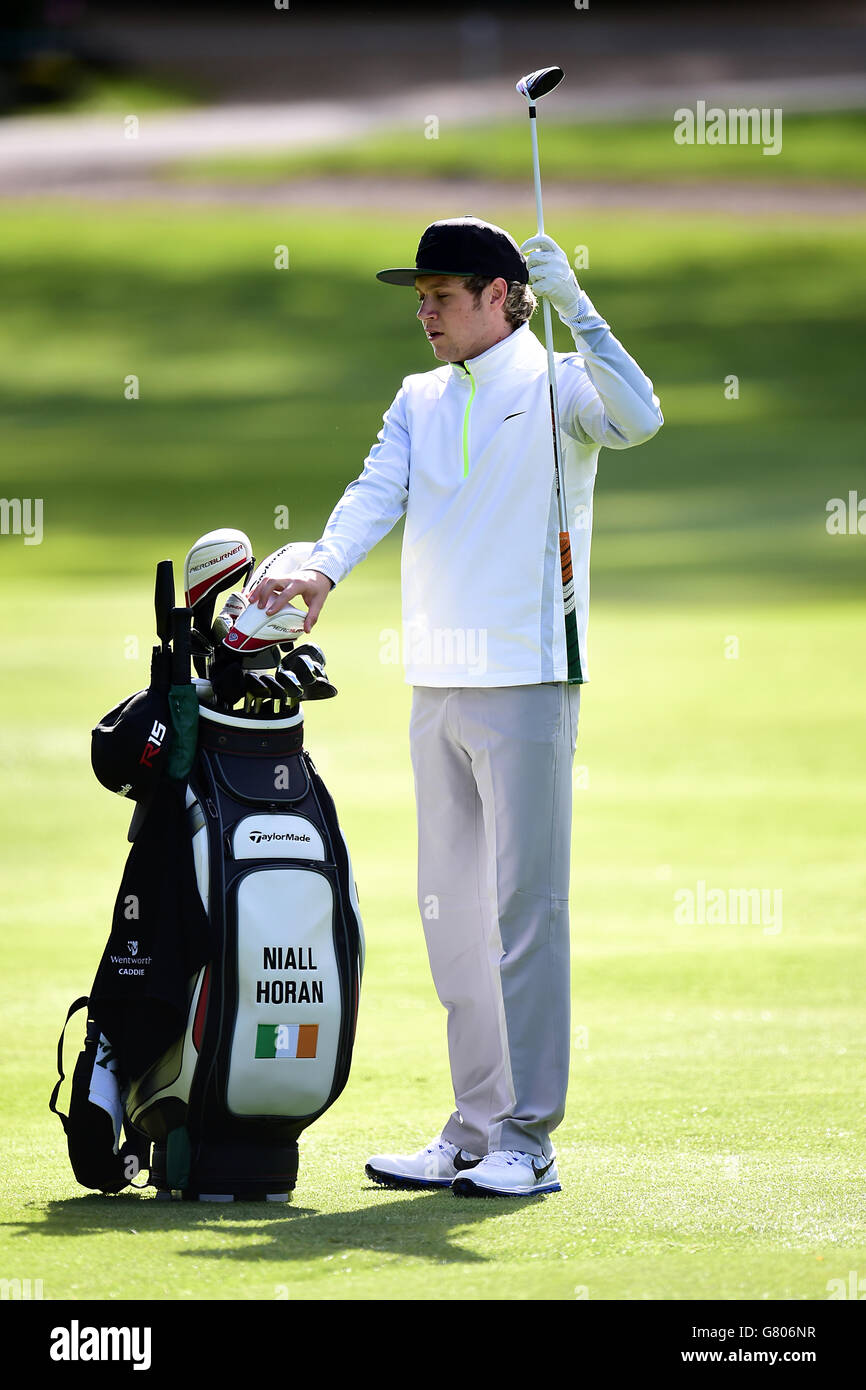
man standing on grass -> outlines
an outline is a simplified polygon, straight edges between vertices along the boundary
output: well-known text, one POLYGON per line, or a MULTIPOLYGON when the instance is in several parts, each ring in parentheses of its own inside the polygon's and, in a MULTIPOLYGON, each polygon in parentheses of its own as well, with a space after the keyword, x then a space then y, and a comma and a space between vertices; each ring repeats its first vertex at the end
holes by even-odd
POLYGON ((448 1044, 456 1107, 437 1138, 415 1155, 377 1154, 366 1165, 367 1176, 388 1187, 451 1188, 456 1194, 517 1196, 561 1190, 550 1135, 564 1116, 570 1053, 570 956, 568 906, 572 777, 581 684, 585 679, 592 496, 599 448, 628 448, 653 437, 663 420, 651 383, 597 314, 556 242, 539 234, 519 248, 504 230, 473 218, 435 222, 422 234, 414 267, 379 272, 378 279, 417 290, 419 319, 441 368, 405 378, 360 476, 345 489, 304 571, 260 583, 250 597, 272 612, 299 594, 309 607, 305 627, 310 632, 330 591, 405 514, 402 584, 406 680, 414 687, 410 731, 418 817, 418 897, 435 987, 448 1015, 448 1044), (573 560, 580 661, 578 681, 568 682, 546 350, 528 327, 537 294, 546 297, 573 334, 575 352, 556 355, 565 491, 573 560))

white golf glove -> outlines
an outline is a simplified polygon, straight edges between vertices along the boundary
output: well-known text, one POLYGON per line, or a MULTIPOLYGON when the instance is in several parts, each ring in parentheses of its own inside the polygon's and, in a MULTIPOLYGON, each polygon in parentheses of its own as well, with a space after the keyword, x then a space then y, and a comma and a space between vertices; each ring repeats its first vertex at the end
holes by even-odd
POLYGON ((586 297, 580 288, 570 263, 565 253, 552 238, 544 234, 538 234, 526 240, 520 248, 527 260, 529 273, 529 286, 536 295, 548 300, 564 322, 570 322, 580 317, 586 305, 586 297))

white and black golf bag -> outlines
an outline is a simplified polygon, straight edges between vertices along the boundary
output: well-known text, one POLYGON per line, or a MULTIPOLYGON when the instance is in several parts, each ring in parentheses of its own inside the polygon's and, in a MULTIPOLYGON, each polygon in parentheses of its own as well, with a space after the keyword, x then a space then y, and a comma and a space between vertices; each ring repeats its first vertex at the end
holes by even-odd
MULTIPOLYGON (((130 832, 131 848, 115 905, 112 928, 89 996, 76 1000, 66 1017, 87 1005, 87 1040, 75 1068, 68 1117, 57 1108, 63 1073, 63 1033, 58 1048, 58 1080, 48 1104, 63 1122, 74 1173, 82 1185, 118 1192, 149 1162, 151 1182, 161 1194, 206 1199, 285 1199, 296 1184, 299 1134, 336 1100, 349 1078, 365 949, 352 865, 331 797, 304 748, 302 701, 328 699, 337 693, 324 674, 324 654, 313 643, 295 647, 304 616, 293 608, 271 618, 235 594, 212 626, 213 594, 248 576, 253 564, 249 539, 226 527, 197 541, 186 560, 186 608, 175 608, 171 561, 157 566, 155 613, 161 647, 154 648, 150 687, 119 703, 93 730, 91 755, 95 774, 108 789, 138 801, 130 832), (192 641, 204 676, 193 684, 189 674, 192 641)), ((283 547, 260 566, 259 575, 286 552, 308 553, 308 545, 283 547)))
POLYGON ((174 1046, 129 1087, 125 1109, 132 1124, 155 1142, 151 1178, 160 1191, 207 1198, 283 1198, 296 1184, 299 1134, 331 1105, 346 1084, 351 1062, 363 965, 363 933, 350 858, 332 800, 303 745, 303 712, 269 722, 201 707, 197 755, 189 777, 186 801, 198 886, 216 939, 213 957, 190 982, 187 1028, 174 1046))

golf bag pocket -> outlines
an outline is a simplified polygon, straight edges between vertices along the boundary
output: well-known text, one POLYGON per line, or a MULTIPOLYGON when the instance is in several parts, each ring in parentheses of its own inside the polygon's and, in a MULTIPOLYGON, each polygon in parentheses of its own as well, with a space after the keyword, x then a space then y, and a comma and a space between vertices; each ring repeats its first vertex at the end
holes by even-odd
POLYGON ((325 861, 327 857, 322 834, 312 821, 302 815, 251 815, 238 822, 233 831, 232 849, 234 860, 274 858, 325 861))
POLYGON ((185 1031, 157 1062, 130 1085, 127 1106, 131 1121, 154 1141, 163 1141, 174 1130, 181 1128, 186 1123, 189 1097, 199 1057, 210 984, 210 966, 204 966, 191 981, 189 1006, 185 1031))
POLYGON ((237 882, 235 907, 237 926, 237 1008, 231 1042, 226 1091, 227 1107, 232 1114, 286 1118, 317 1114, 326 1106, 338 1079, 343 1015, 341 980, 334 939, 335 897, 329 874, 297 864, 250 871, 237 882))
POLYGON ((219 789, 241 803, 266 800, 270 803, 290 804, 302 801, 310 793, 310 776, 304 759, 296 755, 294 750, 281 756, 279 752, 272 749, 265 753, 241 753, 214 751, 211 755, 213 776, 219 789))
POLYGON ((150 1146, 148 1141, 130 1125, 122 1098, 116 1060, 110 1046, 93 1017, 88 1017, 84 1046, 77 1059, 72 1078, 68 1116, 58 1109, 60 1087, 65 1078, 63 1067, 63 1045, 66 1027, 74 1014, 89 1004, 88 997, 81 997, 70 1006, 58 1044, 58 1078, 49 1101, 49 1109, 58 1115, 65 1131, 70 1162, 76 1180, 85 1187, 113 1194, 128 1186, 141 1168, 149 1166, 150 1146), (124 1131, 127 1139, 121 1142, 124 1131))

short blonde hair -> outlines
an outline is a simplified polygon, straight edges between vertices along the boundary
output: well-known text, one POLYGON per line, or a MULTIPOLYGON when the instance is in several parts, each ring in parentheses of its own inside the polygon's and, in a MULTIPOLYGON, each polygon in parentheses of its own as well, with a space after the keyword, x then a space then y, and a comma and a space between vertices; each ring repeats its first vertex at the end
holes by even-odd
MULTIPOLYGON (((503 309, 507 321, 512 328, 518 327, 529 320, 537 307, 536 297, 528 285, 520 281, 510 281, 508 285, 506 298, 503 309)), ((466 287, 473 295, 477 303, 484 288, 493 282, 494 277, 473 276, 464 278, 466 287)))

